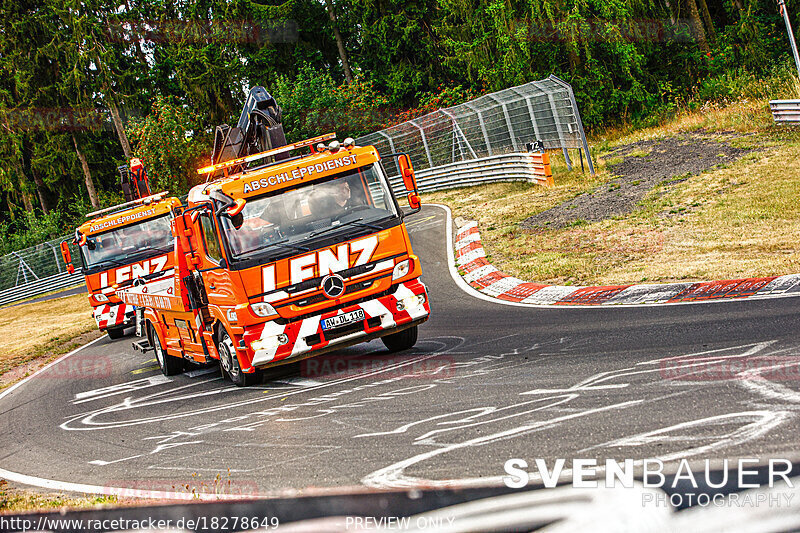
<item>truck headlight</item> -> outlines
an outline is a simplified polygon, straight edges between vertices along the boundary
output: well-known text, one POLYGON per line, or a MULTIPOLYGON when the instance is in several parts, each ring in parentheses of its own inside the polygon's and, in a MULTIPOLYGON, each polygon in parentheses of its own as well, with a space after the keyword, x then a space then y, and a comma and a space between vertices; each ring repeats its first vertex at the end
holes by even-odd
POLYGON ((99 293, 94 295, 94 299, 99 303, 104 303, 109 301, 109 299, 106 295, 99 293))
POLYGON ((396 264, 393 270, 392 277, 392 281, 403 277, 409 273, 410 269, 410 259, 405 260, 400 262, 396 264))
POLYGON ((253 351, 269 350, 274 349, 289 342, 289 337, 285 334, 282 333, 278 335, 252 341, 250 345, 253 351))
POLYGON ((264 302, 258 302, 260 303, 255 303, 250 306, 254 314, 260 317, 266 317, 278 314, 271 304, 264 302))
POLYGON ((424 294, 419 295, 413 295, 398 301, 397 304, 397 311, 410 310, 420 306, 424 304, 426 300, 424 294))

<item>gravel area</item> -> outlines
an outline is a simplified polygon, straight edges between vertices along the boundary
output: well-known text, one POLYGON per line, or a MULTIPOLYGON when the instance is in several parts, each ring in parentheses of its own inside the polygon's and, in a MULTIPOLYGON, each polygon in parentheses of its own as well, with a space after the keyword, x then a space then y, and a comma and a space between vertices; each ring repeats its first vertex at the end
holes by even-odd
POLYGON ((610 159, 622 157, 622 161, 608 167, 615 178, 586 193, 581 194, 555 207, 520 222, 523 229, 559 229, 573 224, 577 221, 597 222, 606 219, 627 214, 635 210, 640 201, 653 189, 663 182, 677 183, 721 164, 728 164, 755 150, 736 147, 729 144, 731 140, 741 138, 740 134, 696 132, 662 139, 641 141, 620 147, 606 157, 610 159))

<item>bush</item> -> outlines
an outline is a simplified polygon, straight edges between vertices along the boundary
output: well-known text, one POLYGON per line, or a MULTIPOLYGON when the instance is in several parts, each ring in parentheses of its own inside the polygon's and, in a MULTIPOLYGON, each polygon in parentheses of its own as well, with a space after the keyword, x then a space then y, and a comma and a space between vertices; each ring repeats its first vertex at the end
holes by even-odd
POLYGON ((210 158, 211 142, 203 132, 199 119, 184 106, 177 105, 170 99, 159 96, 153 102, 151 113, 142 120, 132 121, 128 128, 128 134, 132 142, 134 155, 142 160, 147 170, 153 193, 168 190, 177 195, 185 194, 190 186, 198 182, 197 169, 205 165, 210 158))
POLYGON ((52 210, 46 215, 35 212, 23 211, 10 223, 0 221, 0 256, 16 251, 33 246, 69 233, 64 227, 62 213, 57 210, 52 210))
POLYGON ((328 72, 316 70, 306 65, 300 71, 295 79, 280 77, 275 85, 275 97, 278 103, 283 109, 283 123, 287 138, 291 141, 297 141, 335 131, 339 139, 347 137, 356 137, 380 129, 387 116, 388 98, 378 93, 369 80, 358 78, 352 83, 337 85, 328 72))

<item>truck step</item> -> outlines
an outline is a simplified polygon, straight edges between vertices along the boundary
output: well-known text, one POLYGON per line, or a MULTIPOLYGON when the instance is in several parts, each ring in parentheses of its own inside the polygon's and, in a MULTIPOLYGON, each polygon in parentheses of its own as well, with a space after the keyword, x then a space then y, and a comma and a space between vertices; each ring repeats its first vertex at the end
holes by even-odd
POLYGON ((133 341, 132 344, 134 351, 139 351, 143 353, 143 354, 153 350, 153 347, 145 337, 144 339, 133 341))

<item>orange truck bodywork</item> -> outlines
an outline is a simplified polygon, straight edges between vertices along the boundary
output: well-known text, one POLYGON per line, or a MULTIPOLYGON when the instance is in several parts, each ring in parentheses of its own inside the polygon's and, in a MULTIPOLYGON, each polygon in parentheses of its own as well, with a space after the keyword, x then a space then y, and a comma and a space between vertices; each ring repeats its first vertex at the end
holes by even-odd
MULTIPOLYGON (((120 300, 116 293, 118 289, 132 285, 135 280, 168 271, 172 268, 174 254, 169 250, 146 249, 147 238, 140 241, 125 235, 142 235, 136 231, 162 217, 169 217, 172 209, 181 205, 177 198, 165 198, 147 202, 143 200, 137 205, 97 217, 81 225, 76 231, 90 304, 93 308, 93 316, 99 329, 115 336, 121 335, 124 328, 132 325, 134 320, 134 309, 120 300), (94 252, 88 246, 102 246, 103 241, 108 241, 108 250, 104 250, 102 258, 93 261, 94 252)), ((164 226, 162 235, 152 235, 153 240, 170 239, 169 226, 164 226)))
MULTIPOLYGON (((236 365, 245 378, 264 368, 301 359, 412 328, 415 342, 417 325, 427 320, 430 310, 426 289, 420 280, 421 263, 413 253, 402 213, 384 175, 375 147, 354 147, 330 149, 253 169, 192 188, 185 207, 173 211, 174 274, 116 292, 125 303, 141 308, 149 343, 155 348, 163 369, 180 358, 200 363, 222 358, 222 369, 234 378, 226 364, 226 345, 237 359, 227 363, 236 365), (229 198, 228 214, 246 211, 248 205, 300 197, 308 190, 318 190, 321 182, 335 181, 349 175, 355 189, 364 182, 362 198, 361 212, 376 213, 379 197, 390 214, 375 223, 364 223, 365 217, 306 234, 310 237, 286 246, 286 239, 276 241, 271 254, 235 261, 235 233, 244 231, 232 228, 214 198, 229 198), (381 177, 367 183, 365 173, 381 177)), ((295 208, 300 220, 314 217, 301 200, 295 208)), ((267 224, 253 216, 240 225, 267 224)), ((273 231, 289 228, 276 224, 273 231)))

